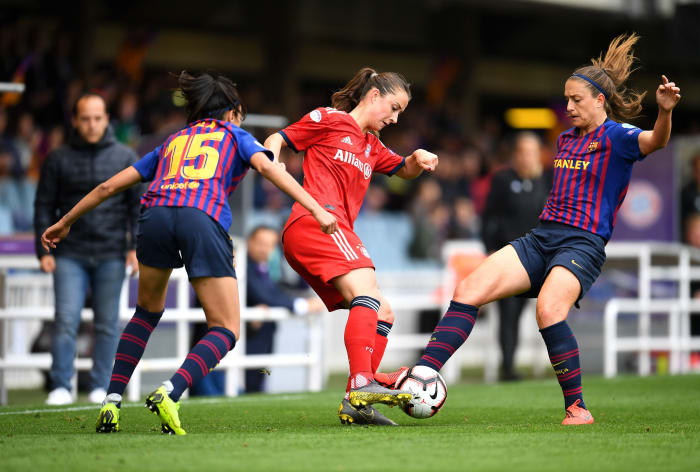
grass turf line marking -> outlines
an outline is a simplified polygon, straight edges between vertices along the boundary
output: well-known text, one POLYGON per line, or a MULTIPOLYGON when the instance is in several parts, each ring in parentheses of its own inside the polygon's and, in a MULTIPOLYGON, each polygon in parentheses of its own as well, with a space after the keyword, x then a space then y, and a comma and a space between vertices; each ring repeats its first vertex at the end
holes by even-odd
MULTIPOLYGON (((295 400, 304 399, 309 396, 305 394, 300 394, 296 395, 277 395, 249 397, 224 397, 209 399, 195 399, 187 400, 187 404, 208 404, 231 403, 259 402, 285 400, 295 400)), ((61 408, 50 408, 0 412, 0 416, 13 415, 25 415, 41 413, 56 413, 76 411, 96 410, 100 408, 99 404, 61 408)), ((143 407, 143 402, 136 403, 123 403, 121 408, 134 407, 143 407)))

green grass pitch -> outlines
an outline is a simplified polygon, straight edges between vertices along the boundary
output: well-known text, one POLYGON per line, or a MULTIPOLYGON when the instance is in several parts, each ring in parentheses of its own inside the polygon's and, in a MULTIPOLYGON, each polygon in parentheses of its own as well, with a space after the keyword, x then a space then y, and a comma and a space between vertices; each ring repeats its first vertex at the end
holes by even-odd
POLYGON ((183 437, 160 435, 156 417, 140 405, 126 404, 122 409, 122 433, 100 436, 93 431, 98 409, 84 404, 67 408, 23 405, 0 408, 0 471, 176 471, 180 470, 273 471, 505 471, 700 471, 700 376, 623 377, 616 379, 584 378, 584 394, 597 423, 591 426, 561 427, 563 415, 561 392, 555 379, 492 385, 457 385, 449 387, 447 404, 435 418, 415 421, 396 409, 380 408, 403 426, 393 428, 341 427, 335 413, 341 396, 336 391, 310 394, 244 396, 237 398, 194 399, 182 401, 181 418, 188 435, 183 437))

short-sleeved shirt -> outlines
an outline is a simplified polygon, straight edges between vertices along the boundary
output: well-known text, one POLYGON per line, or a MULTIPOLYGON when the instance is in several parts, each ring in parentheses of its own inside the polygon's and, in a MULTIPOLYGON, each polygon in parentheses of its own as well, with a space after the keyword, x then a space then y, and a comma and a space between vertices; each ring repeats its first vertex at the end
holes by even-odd
POLYGON ((540 215, 540 220, 566 224, 589 231, 600 236, 606 241, 610 239, 615 222, 617 212, 622 204, 627 192, 633 164, 645 157, 639 149, 638 136, 642 130, 630 124, 616 122, 609 119, 589 134, 579 136, 577 127, 567 130, 558 137, 557 152, 554 161, 554 173, 552 189, 540 215))
MULTIPOLYGON (((373 173, 393 175, 405 164, 405 158, 388 149, 373 133, 363 133, 352 116, 345 112, 332 108, 317 108, 304 116, 301 120, 279 131, 290 148, 296 152, 305 151, 303 166, 304 176, 303 187, 319 204, 352 227, 361 207, 373 173)), ((299 204, 295 202, 287 226, 309 212, 299 204)))
POLYGON ((235 189, 250 167, 250 157, 257 152, 264 152, 272 160, 274 155, 247 132, 231 123, 212 119, 205 119, 193 123, 186 128, 170 136, 163 144, 141 158, 134 166, 144 181, 152 181, 141 200, 144 208, 159 206, 181 207, 186 206, 201 209, 228 230, 232 220, 228 197, 235 189))

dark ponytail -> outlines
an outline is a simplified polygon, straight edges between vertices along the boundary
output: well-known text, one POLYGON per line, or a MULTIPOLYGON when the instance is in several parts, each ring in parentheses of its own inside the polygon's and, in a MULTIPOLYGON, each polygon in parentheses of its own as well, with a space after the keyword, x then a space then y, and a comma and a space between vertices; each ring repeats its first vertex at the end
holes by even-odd
POLYGON ((580 77, 572 76, 572 78, 587 81, 587 86, 596 97, 601 92, 606 96, 605 105, 606 112, 610 118, 618 120, 628 120, 638 117, 643 109, 641 103, 646 93, 638 93, 626 88, 625 83, 634 70, 633 66, 636 59, 632 47, 640 37, 634 33, 628 36, 621 35, 613 39, 609 46, 605 56, 601 55, 596 59, 591 59, 592 65, 578 68, 574 73, 593 81, 595 85, 580 77))
POLYGON ((389 93, 396 93, 402 90, 411 98, 410 86, 405 77, 398 73, 392 72, 386 72, 378 73, 369 67, 365 67, 358 71, 352 79, 346 84, 344 88, 336 92, 332 96, 332 107, 344 111, 349 112, 356 107, 365 95, 373 88, 377 88, 381 95, 383 96, 389 93))
POLYGON ((244 120, 247 112, 245 106, 242 102, 235 84, 228 78, 215 72, 206 72, 192 75, 183 70, 178 77, 180 93, 186 101, 187 121, 189 123, 208 118, 221 119, 227 110, 233 110, 236 116, 244 120))

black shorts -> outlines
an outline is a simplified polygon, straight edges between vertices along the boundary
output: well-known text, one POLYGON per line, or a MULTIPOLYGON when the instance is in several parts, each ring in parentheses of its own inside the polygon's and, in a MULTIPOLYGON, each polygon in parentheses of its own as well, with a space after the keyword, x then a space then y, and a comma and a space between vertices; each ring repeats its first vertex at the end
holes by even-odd
POLYGON ((175 207, 158 206, 143 209, 138 221, 137 242, 137 259, 145 265, 158 268, 178 268, 184 265, 190 279, 198 277, 236 277, 233 262, 233 246, 231 238, 221 225, 202 210, 189 207, 175 207))
POLYGON ((585 230, 568 225, 541 221, 539 225, 524 236, 510 242, 515 249, 520 260, 529 276, 531 284, 531 290, 519 296, 537 298, 546 277, 554 266, 563 266, 573 273, 579 281, 581 286, 581 291, 575 305, 579 307, 578 303, 599 276, 603 265, 606 259, 605 250, 605 240, 601 237, 585 230))

